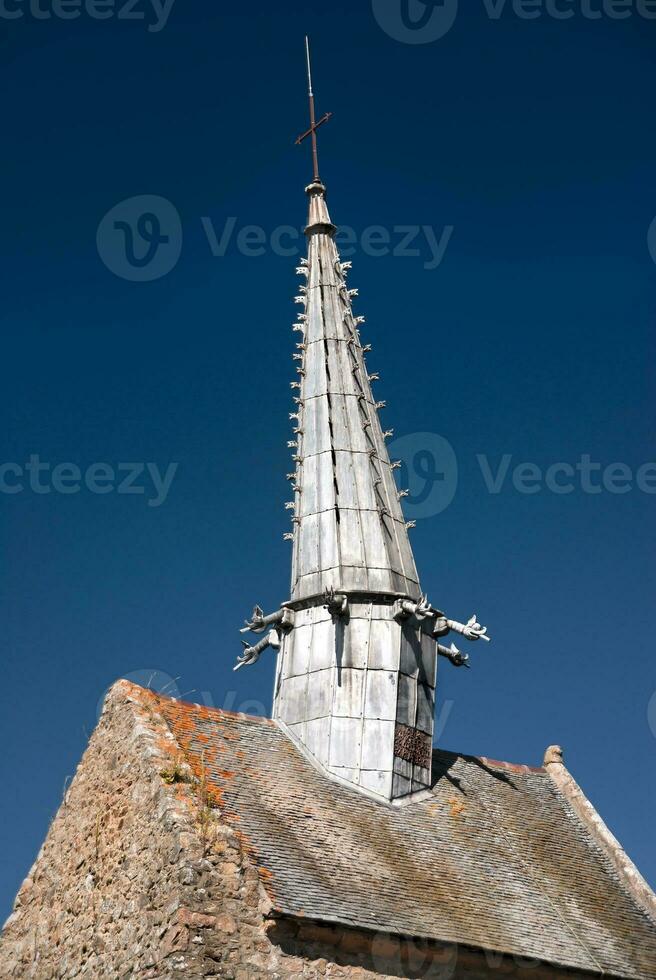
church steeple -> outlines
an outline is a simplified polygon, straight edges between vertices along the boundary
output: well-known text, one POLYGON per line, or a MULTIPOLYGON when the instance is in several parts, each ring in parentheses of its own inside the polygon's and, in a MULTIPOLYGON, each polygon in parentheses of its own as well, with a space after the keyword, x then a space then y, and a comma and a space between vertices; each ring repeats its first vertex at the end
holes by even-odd
POLYGON ((405 520, 386 443, 392 432, 383 429, 372 385, 379 377, 369 371, 359 330, 365 318, 354 314, 351 302, 358 292, 346 283, 350 264, 341 262, 318 168, 317 130, 330 116, 316 122, 307 46, 311 126, 296 142, 312 139, 313 179, 308 188, 307 256, 296 271, 303 279, 295 302, 301 307, 294 328, 293 435, 289 442, 294 466, 289 475, 293 498, 287 503, 294 529, 284 536, 292 541, 291 597, 277 613, 266 617, 258 606, 244 631, 270 632, 257 646, 248 645, 236 668, 255 662, 268 645, 279 650, 274 699, 274 718, 324 772, 382 800, 400 800, 430 787, 437 658, 440 653, 457 666, 466 665, 467 657, 436 642, 452 629, 472 640, 488 637, 474 616, 466 625, 449 620, 422 596, 405 520))
POLYGON ((348 264, 341 263, 334 239, 335 227, 330 221, 323 184, 314 182, 306 189, 309 197, 308 257, 297 270, 303 280, 297 302, 303 307, 299 319, 301 341, 295 354, 298 376, 292 384, 297 401, 295 436, 294 509, 296 522, 292 568, 292 600, 323 594, 326 589, 410 595, 419 593, 418 577, 386 444, 391 432, 383 430, 378 413, 385 404, 376 401, 371 389, 378 375, 370 374, 359 328, 365 319, 353 313, 352 300, 358 293, 347 285, 348 264))

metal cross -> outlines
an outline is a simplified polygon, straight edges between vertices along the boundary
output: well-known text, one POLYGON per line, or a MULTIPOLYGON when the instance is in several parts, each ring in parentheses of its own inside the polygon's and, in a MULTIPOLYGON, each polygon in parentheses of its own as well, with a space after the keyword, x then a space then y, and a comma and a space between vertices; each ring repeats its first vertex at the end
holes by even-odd
POLYGON ((320 181, 318 165, 317 132, 318 128, 328 121, 332 117, 332 113, 326 113, 320 120, 316 121, 314 95, 312 85, 311 63, 309 41, 307 35, 305 39, 309 93, 310 127, 307 131, 297 137, 295 144, 299 145, 304 142, 307 137, 311 137, 314 176, 313 178, 316 183, 320 181))

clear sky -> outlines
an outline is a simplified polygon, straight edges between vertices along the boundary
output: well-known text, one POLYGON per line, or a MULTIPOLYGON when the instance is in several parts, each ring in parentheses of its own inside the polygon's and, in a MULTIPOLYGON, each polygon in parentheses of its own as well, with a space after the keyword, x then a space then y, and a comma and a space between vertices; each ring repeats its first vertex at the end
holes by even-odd
POLYGON ((653 831, 656 719, 654 640, 654 318, 656 303, 656 224, 656 143, 653 109, 656 26, 648 5, 576 0, 533 6, 482 0, 422 4, 415 0, 258 0, 247 5, 176 0, 168 11, 147 1, 74 7, 76 0, 3 0, 0 21, 3 120, 1 253, 4 428, 0 453, 2 648, 0 915, 6 914, 81 756, 106 687, 123 675, 218 707, 269 713, 274 661, 270 650, 256 667, 233 674, 241 623, 256 601, 270 611, 289 595, 288 487, 294 305, 309 159, 292 141, 307 125, 302 34, 312 34, 318 111, 335 113, 321 134, 322 164, 333 220, 346 225, 358 298, 386 424, 395 430, 422 584, 433 603, 460 620, 476 611, 494 643, 471 645, 472 671, 440 665, 439 744, 453 750, 539 765, 547 744, 561 743, 571 771, 648 878, 656 883, 653 831))

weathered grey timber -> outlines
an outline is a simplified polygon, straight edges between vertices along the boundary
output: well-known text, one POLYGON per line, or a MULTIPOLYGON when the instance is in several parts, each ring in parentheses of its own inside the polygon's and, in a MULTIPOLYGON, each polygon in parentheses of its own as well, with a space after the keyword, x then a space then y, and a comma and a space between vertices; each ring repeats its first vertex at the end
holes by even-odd
POLYGON ((258 606, 243 632, 270 633, 252 647, 247 642, 235 669, 255 663, 269 646, 279 651, 273 714, 284 730, 325 773, 387 801, 403 800, 430 787, 437 661, 440 654, 457 666, 467 666, 468 655, 435 642, 453 630, 469 640, 489 639, 474 615, 466 625, 449 619, 423 596, 400 501, 405 493, 398 490, 385 441, 392 433, 383 429, 371 384, 379 377, 369 372, 359 329, 365 318, 353 313, 352 300, 358 291, 346 285, 350 263, 342 263, 334 240, 336 229, 328 212, 325 187, 317 178, 305 189, 309 199, 308 255, 296 271, 304 279, 295 301, 302 309, 293 330, 300 335, 293 358, 298 377, 290 384, 294 395, 291 486, 294 498, 286 504, 295 530, 284 536, 293 542, 290 602, 268 617, 258 606))
POLYGON ((296 528, 292 564, 292 601, 323 595, 326 588, 373 593, 418 595, 419 580, 375 402, 343 268, 333 237, 336 230, 329 217, 323 184, 309 185, 308 262, 302 268, 308 283, 301 297, 304 306, 301 393, 297 431, 297 467, 294 475, 296 528))

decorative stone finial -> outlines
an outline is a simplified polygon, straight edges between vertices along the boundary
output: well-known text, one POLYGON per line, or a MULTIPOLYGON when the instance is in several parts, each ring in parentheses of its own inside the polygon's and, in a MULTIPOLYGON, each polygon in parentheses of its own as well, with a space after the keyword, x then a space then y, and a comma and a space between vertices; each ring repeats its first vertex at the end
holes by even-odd
POLYGON ((554 745, 547 748, 544 759, 544 766, 553 765, 557 764, 562 765, 564 764, 563 755, 563 750, 559 745, 554 745))

